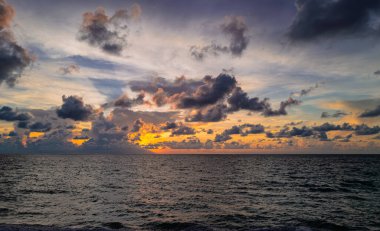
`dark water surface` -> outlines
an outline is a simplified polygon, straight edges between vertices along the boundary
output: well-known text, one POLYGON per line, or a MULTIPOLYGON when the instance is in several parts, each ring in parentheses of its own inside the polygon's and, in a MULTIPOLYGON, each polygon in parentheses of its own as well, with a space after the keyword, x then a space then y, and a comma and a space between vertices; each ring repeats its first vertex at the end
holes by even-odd
POLYGON ((32 230, 81 229, 173 230, 380 230, 380 155, 205 155, 88 155, 84 156, 74 155, 4 156, 0 157, 0 230, 32 230))

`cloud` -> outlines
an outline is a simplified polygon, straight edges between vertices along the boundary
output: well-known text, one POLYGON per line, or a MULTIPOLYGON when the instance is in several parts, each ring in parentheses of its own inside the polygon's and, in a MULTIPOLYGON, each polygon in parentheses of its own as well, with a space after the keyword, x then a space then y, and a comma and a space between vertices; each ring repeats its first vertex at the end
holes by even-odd
POLYGON ((29 131, 36 132, 47 132, 51 130, 52 126, 52 124, 48 122, 49 123, 36 122, 27 127, 31 130, 29 131))
POLYGON ((9 121, 7 122, 20 121, 27 121, 33 117, 28 113, 20 113, 15 111, 11 108, 7 106, 4 106, 0 108, 0 120, 9 121))
POLYGON ((358 135, 372 135, 376 134, 380 132, 380 128, 379 126, 369 127, 368 125, 362 124, 363 125, 358 125, 355 129, 355 134, 358 135))
POLYGON ((221 31, 224 35, 228 37, 230 42, 228 46, 217 44, 214 40, 210 45, 202 46, 198 46, 194 45, 190 47, 190 55, 198 61, 202 61, 206 56, 210 55, 214 56, 218 56, 221 54, 225 54, 230 53, 234 56, 241 56, 243 52, 247 47, 249 43, 249 37, 247 36, 247 32, 248 28, 245 21, 244 17, 240 16, 226 16, 223 23, 220 26, 221 31))
POLYGON ((127 44, 128 28, 127 22, 131 19, 135 19, 139 18, 141 13, 141 9, 139 5, 136 4, 131 7, 131 13, 126 10, 120 10, 116 11, 114 15, 110 16, 110 17, 106 15, 105 9, 100 7, 96 9, 94 13, 92 12, 87 12, 83 14, 83 19, 81 27, 79 31, 78 39, 81 41, 85 41, 89 44, 101 48, 104 52, 115 55, 120 55, 127 44))
POLYGON ((306 96, 313 91, 319 88, 320 86, 319 82, 318 84, 317 82, 315 85, 305 89, 300 90, 302 91, 296 92, 292 92, 291 95, 293 98, 294 96, 301 97, 306 96))
POLYGON ((359 117, 363 118, 370 117, 375 117, 380 116, 380 105, 377 106, 377 107, 371 110, 368 110, 362 113, 359 117))
POLYGON ((331 114, 327 112, 322 112, 321 117, 322 118, 339 118, 343 117, 347 115, 349 115, 349 114, 343 111, 336 111, 335 113, 331 114))
POLYGON ((180 97, 176 104, 176 108, 198 108, 214 104, 223 99, 235 88, 237 83, 235 77, 232 76, 225 73, 223 73, 218 76, 214 78, 210 76, 206 76, 204 79, 205 84, 197 88, 193 94, 180 97))
POLYGON ((185 126, 183 125, 173 130, 171 136, 186 135, 191 135, 195 134, 195 129, 192 128, 187 126, 185 126))
POLYGON ((269 103, 267 98, 261 100, 257 97, 253 98, 248 97, 248 94, 241 89, 240 87, 236 87, 233 91, 231 95, 228 99, 227 101, 229 104, 229 108, 227 109, 231 112, 233 112, 238 111, 242 109, 252 111, 256 111, 260 112, 265 110, 265 109, 270 107, 269 103))
POLYGON ((205 107, 200 109, 196 109, 189 113, 189 114, 186 118, 187 123, 188 122, 216 122, 221 121, 225 119, 227 115, 227 106, 223 104, 215 104, 217 105, 213 105, 205 107))
POLYGON ((293 105, 298 105, 302 102, 298 100, 290 97, 285 101, 282 101, 280 104, 280 105, 279 109, 275 110, 274 110, 270 107, 265 108, 264 112, 263 110, 263 115, 267 117, 274 116, 287 115, 287 110, 286 112, 287 107, 289 107, 293 105))
POLYGON ((229 48, 232 54, 236 56, 238 56, 242 55, 242 52, 246 49, 249 42, 249 39, 246 34, 248 28, 245 22, 245 21, 244 17, 240 16, 229 16, 225 18, 225 21, 222 25, 222 30, 226 35, 230 37, 230 41, 229 48))
POLYGON ((66 75, 80 72, 80 67, 76 64, 68 64, 70 65, 66 65, 60 68, 59 69, 60 73, 63 73, 61 74, 66 75))
POLYGON ((129 83, 132 91, 143 91, 152 95, 153 104, 159 107, 168 104, 177 109, 189 109, 187 114, 186 121, 191 122, 215 122, 223 120, 227 117, 227 114, 241 110, 248 110, 254 112, 260 112, 265 116, 274 116, 287 115, 286 109, 293 105, 299 105, 301 101, 290 97, 286 100, 280 103, 280 107, 276 110, 272 109, 268 98, 260 99, 258 97, 250 98, 247 93, 243 91, 241 87, 237 87, 238 83, 235 77, 225 72, 223 72, 216 77, 213 77, 208 75, 204 77, 202 81, 188 80, 184 77, 177 78, 174 82, 168 81, 160 76, 150 81, 133 81, 129 83))
POLYGON ((263 125, 259 124, 244 124, 242 125, 238 125, 240 126, 235 125, 228 129, 224 130, 221 134, 217 134, 215 137, 214 141, 217 142, 221 142, 226 141, 232 139, 231 135, 236 135, 240 134, 241 136, 245 136, 249 134, 256 134, 265 133, 265 129, 263 125))
POLYGON ((378 70, 374 72, 374 75, 380 75, 380 70, 378 70))
POLYGON ((290 27, 288 34, 289 38, 293 41, 309 41, 323 36, 327 37, 330 36, 356 34, 360 33, 365 34, 373 32, 378 28, 374 29, 369 26, 371 21, 371 14, 378 14, 380 7, 380 2, 376 0, 365 0, 361 1, 353 0, 337 0, 333 1, 329 0, 296 0, 297 13, 290 27))
POLYGON ((0 85, 4 82, 10 87, 14 87, 18 79, 22 76, 25 69, 33 63, 34 57, 32 57, 26 49, 17 44, 16 40, 10 27, 15 13, 13 7, 8 4, 3 0, 0 0, 0 85))
POLYGON ((210 45, 204 46, 198 46, 194 45, 190 47, 190 55, 194 58, 199 61, 202 61, 206 56, 210 55, 214 56, 218 56, 222 53, 228 53, 230 52, 230 48, 226 46, 224 46, 217 44, 214 42, 213 41, 210 45))
POLYGON ((66 97, 64 94, 62 97, 63 105, 57 109, 56 112, 59 117, 65 119, 71 119, 77 121, 86 121, 90 119, 90 117, 94 112, 94 110, 91 105, 85 105, 82 98, 77 96, 72 96, 66 97))
POLYGON ((184 94, 191 94, 195 92, 198 87, 204 85, 204 81, 200 80, 196 80, 188 79, 184 76, 176 78, 173 82, 169 81, 164 78, 160 77, 156 77, 151 81, 132 81, 128 83, 132 91, 139 92, 143 91, 153 95, 152 98, 154 104, 160 107, 171 102, 176 100, 179 97, 184 94))
POLYGON ((135 98, 128 98, 130 97, 126 94, 121 95, 120 97, 115 100, 102 105, 103 108, 116 107, 128 108, 132 108, 132 107, 144 104, 145 102, 144 97, 145 99, 145 94, 144 92, 140 92, 135 98))
POLYGON ((90 136, 93 140, 90 141, 94 144, 104 144, 119 143, 127 140, 127 131, 128 130, 123 127, 121 127, 116 124, 111 120, 107 118, 101 113, 96 119, 92 121, 92 126, 90 132, 90 136))
POLYGON ((173 122, 166 122, 164 126, 161 127, 162 130, 169 130, 174 129, 178 127, 177 123, 173 122))
POLYGON ((132 132, 139 132, 142 127, 144 124, 144 123, 141 119, 137 119, 134 123, 132 128, 131 131, 132 132))

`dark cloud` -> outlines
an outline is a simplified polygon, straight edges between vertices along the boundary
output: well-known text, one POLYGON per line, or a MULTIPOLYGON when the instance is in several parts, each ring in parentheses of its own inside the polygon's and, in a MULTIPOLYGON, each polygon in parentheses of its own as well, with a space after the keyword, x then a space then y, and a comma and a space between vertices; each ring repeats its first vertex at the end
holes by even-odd
POLYGON ((66 75, 80 72, 80 67, 76 64, 71 64, 64 66, 59 69, 60 73, 63 73, 61 74, 66 75))
POLYGON ((176 108, 198 108, 214 104, 221 100, 224 100, 227 95, 235 88, 237 83, 235 77, 225 73, 223 73, 218 76, 214 78, 210 76, 206 76, 204 79, 204 85, 198 87, 194 93, 190 95, 185 95, 182 97, 180 97, 176 104, 176 108))
POLYGON ((227 101, 229 105, 229 106, 228 110, 231 112, 238 111, 242 109, 252 111, 256 111, 260 112, 265 110, 265 109, 270 107, 269 103, 267 98, 261 100, 257 97, 253 98, 248 97, 248 94, 241 89, 240 87, 236 87, 233 91, 231 95, 228 99, 227 101))
POLYGON ((260 99, 258 97, 250 98, 247 93, 242 90, 242 88, 237 86, 238 83, 233 75, 229 74, 225 71, 220 74, 216 77, 209 76, 205 76, 202 81, 188 80, 184 77, 177 78, 173 83, 159 76, 152 81, 136 81, 130 82, 131 91, 143 91, 152 95, 153 103, 157 106, 162 106, 170 103, 174 108, 183 109, 190 109, 185 121, 192 122, 215 122, 223 120, 227 117, 227 114, 241 110, 248 110, 254 112, 260 112, 265 116, 272 116, 287 115, 286 109, 293 105, 299 105, 301 101, 290 97, 286 100, 281 102, 278 110, 272 109, 268 98, 260 99))
POLYGON ((362 124, 363 125, 358 125, 355 129, 355 134, 358 135, 372 135, 376 134, 380 132, 380 128, 379 126, 369 127, 368 125, 362 124))
POLYGON ((297 14, 290 27, 288 35, 291 40, 296 41, 309 41, 324 36, 344 35, 362 33, 367 34, 372 32, 377 29, 373 29, 369 26, 371 22, 371 14, 379 14, 380 2, 377 0, 333 0, 296 0, 297 14))
POLYGON ((83 21, 79 33, 78 39, 81 41, 85 41, 89 44, 93 46, 100 47, 104 51, 111 54, 116 55, 120 55, 123 50, 127 44, 128 28, 127 22, 131 19, 135 19, 139 17, 141 13, 141 9, 139 5, 133 5, 130 13, 126 10, 118 10, 115 14, 110 17, 106 15, 105 9, 100 7, 94 12, 87 12, 83 14, 83 21))
POLYGON ((249 42, 249 37, 247 36, 247 32, 248 28, 245 21, 244 17, 240 16, 226 16, 223 23, 220 27, 222 32, 222 33, 228 37, 231 43, 227 46, 218 44, 214 41, 209 45, 203 46, 194 46, 196 45, 190 47, 190 55, 198 61, 202 61, 206 56, 210 55, 214 56, 218 56, 221 54, 231 53, 234 56, 241 56, 243 52, 247 47, 249 42))
POLYGON ((331 114, 327 112, 322 112, 321 117, 322 118, 338 118, 343 117, 347 115, 349 115, 349 114, 343 111, 336 111, 336 112, 331 114))
POLYGON ((144 97, 145 99, 145 94, 144 92, 140 92, 135 98, 128 98, 130 97, 126 94, 121 95, 120 97, 113 101, 102 105, 102 107, 106 108, 113 107, 132 108, 132 107, 144 104, 145 102, 144 97))
POLYGON ((336 125, 329 123, 328 123, 321 124, 323 125, 313 127, 314 130, 322 132, 335 131, 343 130, 344 131, 350 131, 354 129, 351 124, 345 123, 341 124, 343 125, 336 125))
POLYGON ((131 131, 132 132, 139 132, 142 127, 144 124, 144 123, 141 119, 137 119, 134 123, 132 128, 131 131))
POLYGON ((72 96, 66 97, 65 94, 62 98, 63 103, 61 107, 59 107, 56 111, 57 115, 61 118, 66 119, 68 118, 77 121, 86 121, 90 119, 90 117, 94 112, 94 110, 91 105, 85 105, 82 98, 77 96, 72 96))
POLYGON ((118 107, 132 107, 138 105, 144 104, 144 101, 145 95, 142 91, 142 93, 138 94, 136 98, 131 99, 126 95, 124 95, 117 99, 114 103, 115 106, 118 107))
POLYGON ((4 106, 0 108, 0 120, 9 121, 7 122, 20 121, 26 121, 32 118, 32 117, 30 114, 26 113, 20 113, 7 106, 4 106))
POLYGON ((161 77, 156 77, 151 81, 131 81, 129 84, 132 91, 137 92, 143 91, 153 95, 152 99, 156 106, 162 106, 173 101, 178 97, 184 94, 191 94, 195 92, 197 88, 205 84, 203 80, 196 80, 188 79, 187 80, 185 76, 181 76, 176 78, 173 82, 161 77))
POLYGON ((293 137, 293 136, 306 137, 312 136, 314 133, 313 134, 313 129, 309 128, 305 126, 304 126, 301 128, 293 127, 292 130, 289 131, 289 135, 293 137))
POLYGON ((214 141, 217 142, 221 142, 226 141, 232 139, 231 135, 238 135, 245 136, 249 134, 257 134, 264 133, 265 131, 265 129, 263 125, 259 124, 244 124, 238 126, 236 125, 231 127, 231 128, 224 130, 221 134, 217 134, 215 137, 214 141))
POLYGON ((92 139, 91 141, 94 145, 97 144, 97 145, 102 144, 119 143, 127 140, 127 131, 116 124, 111 120, 108 118, 104 117, 104 115, 100 114, 96 119, 92 121, 92 127, 90 131, 90 135, 92 139))
POLYGON ((225 119, 227 115, 227 106, 223 104, 215 104, 217 105, 213 105, 192 111, 186 118, 187 123, 188 122, 216 122, 221 121, 225 119))
POLYGON ((287 107, 294 105, 298 105, 302 102, 298 100, 290 97, 285 101, 282 101, 280 104, 280 105, 279 109, 275 110, 274 110, 270 107, 265 108, 264 112, 263 110, 263 115, 267 117, 274 116, 287 115, 287 110, 286 112, 287 107))
POLYGON ((378 70, 374 72, 374 75, 380 75, 380 70, 378 70))
POLYGON ((245 22, 245 21, 244 17, 238 16, 230 16, 225 18, 225 22, 222 25, 222 30, 226 35, 230 37, 230 41, 229 48, 232 54, 236 56, 238 56, 242 55, 242 52, 247 48, 249 41, 249 39, 246 34, 248 28, 245 22))
POLYGON ((48 122, 49 123, 37 122, 34 123, 27 127, 31 130, 29 131, 36 132, 47 132, 51 130, 52 126, 52 124, 48 122))
POLYGON ((232 138, 229 134, 225 133, 221 133, 223 134, 217 134, 215 137, 214 142, 222 142, 232 139, 232 138))
POLYGON ((182 126, 179 127, 173 130, 171 135, 173 136, 184 135, 194 135, 196 133, 194 129, 190 127, 182 125, 182 126))
POLYGON ((10 27, 15 13, 13 7, 8 4, 3 0, 0 0, 0 85, 4 82, 10 87, 14 87, 17 81, 22 75, 24 71, 27 67, 31 65, 34 59, 28 52, 28 51, 16 43, 16 39, 15 39, 10 27))
POLYGON ((164 126, 161 127, 162 130, 169 130, 174 129, 178 127, 177 123, 173 122, 166 122, 164 126))
POLYGON ((368 110, 364 112, 359 116, 362 118, 371 117, 375 117, 380 116, 380 105, 377 106, 377 107, 371 110, 368 110))

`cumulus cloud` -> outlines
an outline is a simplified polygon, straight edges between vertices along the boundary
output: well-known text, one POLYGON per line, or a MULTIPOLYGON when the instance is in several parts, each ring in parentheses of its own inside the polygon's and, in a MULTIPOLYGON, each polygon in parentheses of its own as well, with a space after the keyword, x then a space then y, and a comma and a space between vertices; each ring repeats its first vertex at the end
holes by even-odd
POLYGON ((248 28, 245 21, 244 17, 240 16, 226 16, 223 23, 220 27, 223 34, 228 37, 230 42, 228 46, 217 44, 214 40, 210 45, 202 46, 197 46, 195 45, 190 47, 190 55, 194 58, 199 61, 203 60, 205 57, 210 55, 214 56, 218 56, 221 54, 230 53, 234 56, 241 56, 243 52, 247 47, 249 43, 249 37, 247 36, 247 32, 248 28))
POLYGON ((131 19, 135 19, 139 18, 141 13, 141 9, 139 5, 135 4, 131 8, 130 12, 126 10, 118 10, 114 15, 110 16, 106 15, 105 9, 100 7, 93 12, 87 12, 83 14, 83 19, 81 27, 79 31, 78 39, 81 41, 84 41, 93 46, 99 47, 105 52, 115 55, 120 55, 127 44, 128 28, 129 28, 127 24, 131 19))
POLYGON ((52 124, 48 122, 46 123, 40 122, 36 122, 32 124, 27 127, 31 130, 29 131, 36 132, 47 132, 51 130, 52 126, 52 124))
POLYGON ((375 117, 380 116, 380 105, 377 106, 377 107, 371 110, 368 110, 364 112, 360 115, 361 118, 370 117, 375 117))
POLYGON ((243 124, 241 125, 236 125, 231 127, 231 128, 224 130, 221 134, 217 134, 215 137, 214 141, 217 142, 221 142, 226 141, 232 139, 231 135, 236 135, 240 134, 241 136, 245 136, 249 134, 257 134, 264 133, 265 131, 265 129, 263 125, 259 124, 243 124))
POLYGON ((14 87, 19 78, 23 75, 25 69, 33 63, 34 57, 31 56, 28 51, 19 45, 17 43, 10 26, 11 26, 12 21, 15 14, 13 7, 8 4, 4 0, 0 0, 0 85, 4 82, 10 87, 14 87))
POLYGON ((28 113, 22 113, 18 112, 7 106, 4 106, 0 108, 0 120, 2 120, 10 122, 17 121, 27 121, 33 117, 28 113))
POLYGON ((288 34, 289 38, 294 41, 309 41, 324 36, 331 36, 353 34, 361 33, 366 34, 373 32, 379 28, 374 29, 369 26, 371 22, 371 14, 379 14, 380 2, 376 0, 364 0, 360 1, 354 0, 337 0, 333 1, 329 0, 297 0, 296 3, 297 13, 290 27, 288 34))
POLYGON ((64 75, 66 75, 80 72, 80 67, 76 64, 68 64, 70 65, 66 65, 60 68, 59 67, 59 72, 64 75))
POLYGON ((225 119, 227 115, 227 106, 223 104, 215 104, 217 105, 213 105, 205 107, 200 109, 196 109, 190 112, 188 116, 186 117, 186 121, 191 122, 216 122, 221 121, 225 119))
POLYGON ((194 131, 196 130, 192 128, 187 126, 181 125, 181 126, 173 130, 171 135, 173 136, 184 135, 193 135, 197 132, 194 131))
POLYGON ((229 107, 228 110, 232 112, 241 110, 242 109, 252 111, 256 111, 260 112, 265 110, 265 109, 270 107, 269 102, 268 104, 268 99, 266 98, 262 100, 256 97, 252 98, 249 97, 247 93, 243 91, 240 87, 236 87, 233 91, 231 95, 228 99, 227 102, 229 103, 229 107))
POLYGON ((198 108, 214 104, 223 99, 235 88, 237 83, 236 79, 233 76, 223 73, 218 76, 214 78, 210 76, 206 76, 204 79, 205 84, 197 88, 197 89, 193 94, 180 97, 176 104, 176 108, 194 108, 194 107, 198 108))
POLYGON ((59 117, 65 119, 71 119, 77 121, 85 121, 89 120, 94 111, 93 107, 90 105, 85 105, 82 98, 77 96, 70 96, 66 97, 64 94, 62 97, 63 105, 57 109, 56 112, 59 117))
POLYGON ((247 93, 243 91, 241 87, 238 87, 238 83, 235 77, 225 72, 223 72, 216 77, 210 76, 205 76, 202 81, 189 80, 184 77, 177 78, 174 82, 172 82, 160 77, 156 78, 152 81, 136 81, 130 82, 131 91, 143 91, 152 95, 154 105, 161 106, 168 104, 177 109, 188 109, 186 121, 191 122, 215 122, 223 120, 227 117, 227 114, 241 110, 248 110, 254 112, 260 112, 265 116, 274 116, 287 115, 286 109, 293 105, 299 105, 301 101, 290 97, 286 100, 280 103, 279 110, 272 109, 268 98, 260 99, 258 97, 250 98, 247 93))

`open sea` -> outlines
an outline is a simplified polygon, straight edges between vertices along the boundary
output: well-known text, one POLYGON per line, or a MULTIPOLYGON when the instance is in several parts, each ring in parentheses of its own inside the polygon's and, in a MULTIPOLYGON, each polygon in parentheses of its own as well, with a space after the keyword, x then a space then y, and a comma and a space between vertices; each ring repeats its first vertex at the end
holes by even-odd
POLYGON ((280 231, 323 230, 380 230, 380 155, 0 155, 0 230, 146 230, 276 230, 280 231))

